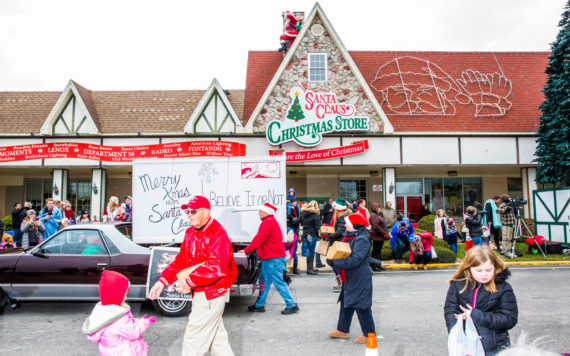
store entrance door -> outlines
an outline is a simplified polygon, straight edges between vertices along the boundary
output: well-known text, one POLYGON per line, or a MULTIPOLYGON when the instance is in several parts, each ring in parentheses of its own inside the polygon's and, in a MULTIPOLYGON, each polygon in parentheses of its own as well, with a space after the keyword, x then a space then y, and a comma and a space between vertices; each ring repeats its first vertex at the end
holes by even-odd
POLYGON ((411 223, 416 223, 420 219, 423 201, 422 196, 407 195, 403 196, 396 196, 397 211, 401 213, 403 216, 408 218, 411 223))

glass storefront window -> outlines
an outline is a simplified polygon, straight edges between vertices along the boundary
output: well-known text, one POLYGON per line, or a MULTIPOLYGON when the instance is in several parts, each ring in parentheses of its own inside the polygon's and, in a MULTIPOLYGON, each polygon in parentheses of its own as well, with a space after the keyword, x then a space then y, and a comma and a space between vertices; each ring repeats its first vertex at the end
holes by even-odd
POLYGON ((445 206, 446 214, 451 217, 455 218, 462 217, 463 213, 462 184, 462 178, 444 178, 444 190, 445 206))
POLYGON ((350 203, 351 203, 361 198, 367 198, 366 191, 366 180, 341 180, 339 188, 340 197, 346 199, 350 203))
POLYGON ((424 178, 424 200, 425 204, 428 204, 430 211, 434 212, 439 209, 444 209, 443 188, 443 178, 424 178))
POLYGON ((26 181, 26 187, 25 200, 31 202, 33 209, 37 211, 38 215, 44 204, 44 200, 52 196, 52 180, 30 179, 26 181))
POLYGON ((396 195, 423 195, 422 178, 396 178, 396 195))
POLYGON ((484 201, 482 195, 482 186, 480 178, 463 178, 463 195, 464 207, 473 206, 477 204, 477 203, 483 205, 484 201))
POLYGON ((79 215, 82 210, 90 210, 91 194, 91 185, 90 181, 69 181, 68 188, 68 199, 72 206, 75 216, 79 215))

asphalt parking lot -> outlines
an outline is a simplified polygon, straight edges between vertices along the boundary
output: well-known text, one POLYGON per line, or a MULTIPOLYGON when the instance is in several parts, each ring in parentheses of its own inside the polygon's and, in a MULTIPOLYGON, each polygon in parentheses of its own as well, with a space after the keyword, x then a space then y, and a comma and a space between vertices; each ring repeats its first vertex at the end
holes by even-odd
MULTIPOLYGON (((292 292, 301 309, 300 313, 289 316, 282 316, 279 311, 285 307, 275 289, 270 292, 265 313, 249 313, 246 307, 254 302, 254 297, 234 298, 227 306, 223 317, 235 355, 364 355, 365 346, 356 344, 351 340, 361 333, 356 315, 353 320, 350 340, 332 340, 327 335, 328 331, 336 328, 338 313, 337 294, 332 293, 332 275, 322 274, 318 276, 297 275, 291 285, 292 292)), ((453 270, 406 271, 377 272, 374 277, 373 313, 378 334, 383 337, 380 343, 380 355, 446 355, 447 334, 443 317, 443 305, 449 277, 453 274, 453 270)), ((0 355, 97 355, 97 346, 89 342, 81 332, 81 325, 93 307, 93 303, 28 303, 15 310, 7 309, 0 317, 0 326, 3 341, 0 345, 0 355)), ((510 334, 516 338, 524 329, 533 337, 548 336, 551 351, 570 352, 570 340, 567 336, 570 320, 564 311, 570 306, 570 267, 514 267, 511 280, 519 305, 519 323, 510 334)), ((151 326, 144 337, 149 345, 149 355, 180 355, 186 318, 168 318, 158 315, 157 323, 151 326)), ((132 303, 133 314, 138 317, 145 314, 157 315, 149 303, 132 303)))

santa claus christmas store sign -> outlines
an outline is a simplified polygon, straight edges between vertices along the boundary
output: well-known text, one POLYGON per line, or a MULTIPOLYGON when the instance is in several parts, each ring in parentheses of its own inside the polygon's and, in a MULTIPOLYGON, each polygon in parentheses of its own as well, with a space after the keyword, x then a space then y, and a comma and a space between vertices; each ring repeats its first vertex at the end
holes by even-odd
POLYGON ((82 143, 54 143, 36 144, 7 147, 0 147, 0 162, 8 162, 38 159, 61 158, 75 158, 111 162, 128 162, 138 158, 171 158, 205 156, 220 157, 245 156, 246 150, 245 144, 221 141, 193 141, 189 142, 183 142, 138 146, 105 146, 82 143))

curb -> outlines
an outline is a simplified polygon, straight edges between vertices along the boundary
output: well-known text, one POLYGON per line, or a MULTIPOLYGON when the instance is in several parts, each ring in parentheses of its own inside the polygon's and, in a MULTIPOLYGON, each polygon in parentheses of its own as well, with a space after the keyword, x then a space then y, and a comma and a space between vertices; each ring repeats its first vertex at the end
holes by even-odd
MULTIPOLYGON (((570 265, 570 261, 528 261, 524 262, 506 262, 507 265, 512 266, 535 266, 558 265, 570 265)), ((460 263, 434 263, 432 264, 428 264, 428 269, 439 268, 444 268, 457 267, 460 263)), ((387 264, 382 266, 387 269, 408 269, 409 264, 387 264)))

